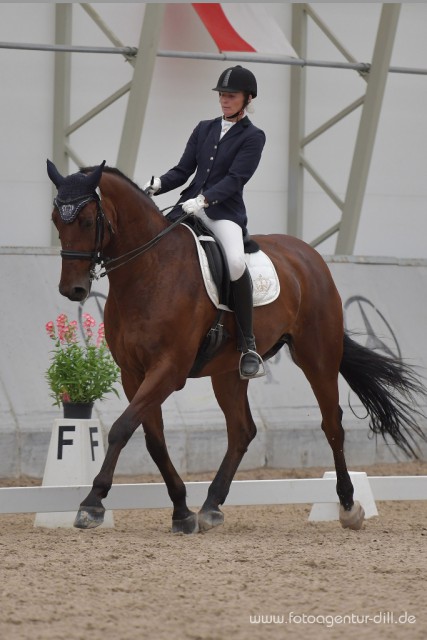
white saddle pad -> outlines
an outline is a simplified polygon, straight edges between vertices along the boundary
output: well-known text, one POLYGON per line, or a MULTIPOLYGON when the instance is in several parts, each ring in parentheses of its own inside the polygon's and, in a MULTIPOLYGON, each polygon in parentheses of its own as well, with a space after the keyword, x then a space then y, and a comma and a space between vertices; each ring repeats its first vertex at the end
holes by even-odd
MULTIPOLYGON (((245 254, 245 258, 253 283, 253 301, 254 307, 266 305, 276 300, 280 293, 280 284, 276 270, 271 260, 266 253, 261 250, 255 253, 245 254)), ((210 271, 206 254, 204 249, 196 235, 191 228, 183 222, 183 226, 187 227, 195 239, 201 269, 207 293, 213 304, 218 308, 219 306, 219 300, 218 291, 210 271)), ((200 236, 204 240, 214 241, 212 238, 205 236, 200 236)), ((230 310, 227 306, 221 305, 223 309, 230 310)))

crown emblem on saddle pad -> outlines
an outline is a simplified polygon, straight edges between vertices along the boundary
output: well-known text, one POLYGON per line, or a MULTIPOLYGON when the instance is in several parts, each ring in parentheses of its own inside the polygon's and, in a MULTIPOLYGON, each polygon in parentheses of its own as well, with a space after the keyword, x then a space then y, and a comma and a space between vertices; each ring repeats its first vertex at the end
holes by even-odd
POLYGON ((261 274, 260 274, 254 279, 253 280, 253 286, 255 291, 259 293, 267 293, 272 285, 271 281, 265 277, 261 274))

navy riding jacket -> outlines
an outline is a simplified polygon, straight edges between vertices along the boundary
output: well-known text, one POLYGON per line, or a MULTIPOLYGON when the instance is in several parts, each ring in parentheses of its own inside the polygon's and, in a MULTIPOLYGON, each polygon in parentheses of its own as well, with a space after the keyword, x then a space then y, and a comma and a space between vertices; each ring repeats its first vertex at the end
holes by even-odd
MULTIPOLYGON (((199 122, 188 140, 185 150, 178 164, 160 177, 161 189, 157 193, 165 193, 182 185, 196 172, 191 182, 181 193, 179 204, 202 193, 209 205, 204 211, 210 219, 227 219, 239 224, 244 230, 247 224, 246 208, 243 199, 243 188, 254 173, 259 163, 265 142, 265 135, 263 131, 252 124, 247 115, 230 128, 220 141, 221 125, 221 117, 211 120, 199 122)), ((175 213, 183 211, 178 205, 170 214, 172 219, 175 213)))

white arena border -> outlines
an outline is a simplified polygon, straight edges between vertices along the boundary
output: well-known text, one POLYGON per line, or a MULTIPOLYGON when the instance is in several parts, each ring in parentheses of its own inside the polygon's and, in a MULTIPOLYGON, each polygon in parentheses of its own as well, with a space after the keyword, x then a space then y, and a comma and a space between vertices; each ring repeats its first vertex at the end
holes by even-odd
MULTIPOLYGON (((243 506, 297 504, 338 503, 335 478, 311 478, 309 479, 285 479, 233 481, 225 506, 243 506)), ((0 514, 14 513, 61 512, 75 511, 91 489, 91 485, 76 486, 0 487, 0 514)), ((103 502, 107 510, 135 509, 171 508, 172 504, 164 483, 141 483, 139 484, 113 484, 108 496, 103 502)), ((367 476, 375 501, 414 501, 427 499, 427 476, 367 476)), ((193 507, 202 505, 206 498, 210 482, 187 482, 186 486, 189 505, 193 507)))

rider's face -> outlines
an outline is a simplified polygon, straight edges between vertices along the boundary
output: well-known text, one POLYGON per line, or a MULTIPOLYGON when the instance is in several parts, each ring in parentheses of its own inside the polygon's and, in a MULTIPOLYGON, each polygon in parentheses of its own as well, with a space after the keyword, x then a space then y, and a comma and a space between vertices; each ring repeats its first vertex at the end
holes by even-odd
POLYGON ((219 92, 219 100, 224 117, 227 118, 232 116, 240 111, 243 107, 245 99, 245 96, 243 92, 219 92))

